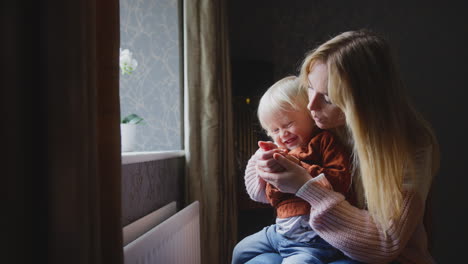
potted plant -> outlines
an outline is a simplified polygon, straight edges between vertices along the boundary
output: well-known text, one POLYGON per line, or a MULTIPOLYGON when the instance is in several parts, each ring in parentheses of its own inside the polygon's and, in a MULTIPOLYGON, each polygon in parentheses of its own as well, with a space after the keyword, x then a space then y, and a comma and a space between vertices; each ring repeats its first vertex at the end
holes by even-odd
MULTIPOLYGON (((136 125, 142 122, 144 119, 137 115, 132 113, 124 117, 121 121, 121 140, 122 152, 132 151, 135 149, 136 135, 136 125)), ((129 75, 133 73, 138 65, 137 61, 133 58, 133 54, 127 49, 120 49, 120 57, 119 64, 121 71, 122 75, 129 75)))
POLYGON ((121 140, 122 152, 126 152, 133 151, 135 148, 136 136, 136 126, 142 122, 144 118, 142 118, 136 114, 131 114, 124 117, 121 121, 121 140))

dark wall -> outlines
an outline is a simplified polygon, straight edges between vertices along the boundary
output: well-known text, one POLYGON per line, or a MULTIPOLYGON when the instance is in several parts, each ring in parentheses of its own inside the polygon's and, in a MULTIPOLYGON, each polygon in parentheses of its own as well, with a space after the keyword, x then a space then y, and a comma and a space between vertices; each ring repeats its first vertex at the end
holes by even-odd
POLYGON ((168 204, 173 201, 177 201, 177 210, 184 208, 184 198, 183 193, 184 184, 183 180, 184 170, 184 157, 168 159, 122 165, 122 226, 125 226, 142 217, 168 204))
POLYGON ((468 234, 468 229, 465 225, 468 221, 468 217, 464 214, 468 209, 467 199, 463 195, 468 182, 464 166, 468 161, 465 153, 468 148, 463 129, 467 111, 466 101, 462 94, 467 87, 465 80, 468 72, 465 63, 468 58, 467 44, 468 28, 464 15, 468 9, 460 4, 443 2, 431 3, 427 1, 414 2, 400 1, 274 1, 260 0, 252 1, 239 0, 230 2, 229 12, 231 51, 233 66, 233 95, 258 96, 273 82, 289 74, 296 74, 305 53, 331 37, 344 31, 365 28, 372 29, 387 36, 395 49, 404 80, 417 107, 433 125, 441 145, 441 170, 435 181, 433 199, 433 254, 438 263, 454 263, 458 257, 454 252, 464 252, 464 241, 468 234), (245 70, 255 64, 262 66, 253 69, 245 70), (266 81, 258 80, 261 75, 266 81))

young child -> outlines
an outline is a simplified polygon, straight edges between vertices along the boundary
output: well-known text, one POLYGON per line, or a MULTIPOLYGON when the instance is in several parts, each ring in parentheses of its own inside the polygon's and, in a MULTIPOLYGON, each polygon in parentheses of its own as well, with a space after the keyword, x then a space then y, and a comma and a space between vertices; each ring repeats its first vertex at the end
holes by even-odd
POLYGON ((245 176, 245 182, 247 191, 253 200, 271 204, 276 210, 276 224, 266 227, 259 232, 245 238, 237 244, 234 250, 232 263, 267 263, 274 262, 272 258, 282 257, 282 263, 326 263, 343 257, 342 253, 330 245, 313 230, 308 223, 311 208, 308 203, 292 194, 281 192, 276 188, 259 177, 256 172, 256 156, 274 149, 291 159, 294 159, 306 169, 318 184, 342 193, 346 198, 351 185, 351 163, 349 155, 346 149, 333 134, 316 126, 307 107, 308 101, 307 91, 300 87, 298 77, 291 76, 282 79, 269 88, 261 98, 258 109, 258 116, 260 123, 275 143, 259 141, 259 148, 247 165, 245 176))

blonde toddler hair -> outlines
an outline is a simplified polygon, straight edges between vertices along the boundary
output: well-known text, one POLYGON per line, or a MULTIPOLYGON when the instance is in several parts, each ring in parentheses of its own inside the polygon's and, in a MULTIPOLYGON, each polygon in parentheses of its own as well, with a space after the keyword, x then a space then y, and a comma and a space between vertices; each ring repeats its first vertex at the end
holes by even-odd
POLYGON ((307 112, 310 116, 310 111, 307 109, 308 99, 307 91, 301 87, 298 77, 294 76, 288 76, 278 81, 269 88, 260 99, 257 114, 258 118, 263 129, 267 130, 267 124, 264 123, 267 116, 275 115, 281 112, 296 111, 302 111, 307 112))

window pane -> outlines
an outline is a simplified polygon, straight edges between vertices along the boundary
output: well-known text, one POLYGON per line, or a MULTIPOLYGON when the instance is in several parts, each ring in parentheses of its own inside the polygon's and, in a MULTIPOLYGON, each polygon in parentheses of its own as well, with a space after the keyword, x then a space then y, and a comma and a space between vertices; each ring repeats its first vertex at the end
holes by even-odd
POLYGON ((179 56, 179 50, 178 1, 170 0, 120 0, 120 11, 121 49, 128 49, 136 60, 138 64, 132 74, 120 74, 120 90, 121 118, 133 113, 138 115, 144 119, 144 123, 138 125, 134 151, 176 150, 180 150, 182 146, 181 131, 181 114, 179 56))

